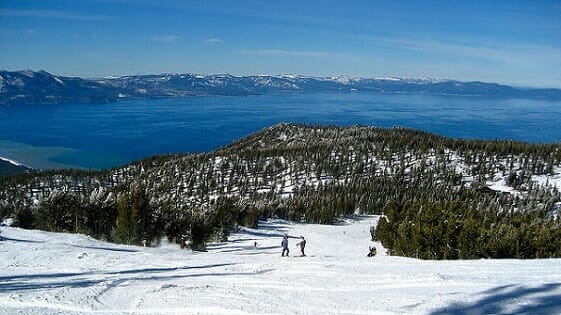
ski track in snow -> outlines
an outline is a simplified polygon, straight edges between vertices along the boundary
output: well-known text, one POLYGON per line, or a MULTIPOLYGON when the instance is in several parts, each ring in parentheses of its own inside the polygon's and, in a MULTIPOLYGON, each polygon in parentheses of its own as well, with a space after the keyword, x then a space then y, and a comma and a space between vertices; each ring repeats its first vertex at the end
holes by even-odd
POLYGON ((386 256, 381 244, 370 241, 370 227, 376 224, 378 216, 364 216, 345 220, 336 225, 309 225, 276 220, 261 222, 258 229, 244 228, 229 237, 229 242, 208 244, 208 252, 193 252, 165 242, 159 247, 146 248, 105 243, 86 236, 25 230, 6 227, 1 228, 3 240, 0 244, 0 314, 299 314, 561 314, 561 259, 513 260, 425 261, 408 258, 386 256), (284 233, 289 235, 290 257, 280 257, 280 242, 284 233), (307 240, 306 257, 298 257, 300 253, 296 245, 302 234, 307 240), (378 248, 378 256, 371 258, 365 257, 371 244, 378 248))

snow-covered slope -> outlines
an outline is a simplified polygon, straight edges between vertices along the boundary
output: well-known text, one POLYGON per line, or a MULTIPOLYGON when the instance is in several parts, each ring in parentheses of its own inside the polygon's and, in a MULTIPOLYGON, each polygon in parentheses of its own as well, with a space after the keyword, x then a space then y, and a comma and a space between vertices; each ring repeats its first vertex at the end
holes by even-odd
POLYGON ((512 314, 516 313, 539 314, 561 314, 561 259, 531 260, 422 261, 414 259, 386 256, 381 246, 370 241, 369 228, 377 222, 377 216, 350 219, 333 226, 300 224, 277 220, 261 222, 258 229, 243 229, 224 243, 209 244, 209 252, 192 252, 164 242, 162 246, 145 248, 104 243, 82 235, 59 234, 2 227, 0 247, 0 314, 512 314), (291 257, 280 258, 280 241, 286 232, 290 237, 291 257), (297 240, 302 234, 307 240, 307 257, 298 257, 297 240), (365 257, 370 245, 377 245, 379 255, 373 258, 365 257))

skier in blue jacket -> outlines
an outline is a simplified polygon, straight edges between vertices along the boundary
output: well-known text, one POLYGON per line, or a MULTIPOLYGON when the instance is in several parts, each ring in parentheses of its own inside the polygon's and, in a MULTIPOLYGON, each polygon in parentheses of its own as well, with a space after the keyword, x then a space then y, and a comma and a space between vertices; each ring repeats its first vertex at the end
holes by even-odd
POLYGON ((288 237, 289 236, 285 235, 281 243, 282 248, 283 248, 281 257, 282 256, 285 257, 285 253, 286 251, 286 256, 289 256, 288 241, 288 237))

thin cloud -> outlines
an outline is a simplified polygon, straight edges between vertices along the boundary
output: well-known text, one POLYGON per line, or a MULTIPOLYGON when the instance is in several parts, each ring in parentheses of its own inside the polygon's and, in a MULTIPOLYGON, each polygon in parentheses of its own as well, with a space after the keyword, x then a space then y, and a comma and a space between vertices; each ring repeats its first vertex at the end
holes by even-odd
POLYGON ((426 73, 440 69, 440 74, 435 77, 456 77, 461 73, 463 77, 456 78, 462 80, 483 80, 523 86, 547 86, 558 87, 560 77, 555 73, 550 73, 550 69, 561 67, 561 47, 550 45, 509 42, 508 41, 490 42, 483 40, 479 42, 472 41, 456 42, 452 40, 370 37, 355 37, 355 39, 369 42, 376 46, 389 48, 397 50, 406 50, 417 54, 431 57, 435 62, 427 63, 431 68, 424 68, 412 63, 411 68, 423 69, 426 73))
POLYGON ((0 9, 0 16, 21 17, 31 17, 42 18, 59 19, 72 20, 95 21, 103 21, 110 19, 106 16, 98 15, 92 15, 69 11, 51 10, 24 10, 4 9, 0 9))
POLYGON ((297 51, 277 49, 260 49, 256 50, 234 50, 234 53, 239 54, 248 55, 271 56, 286 56, 307 57, 325 57, 333 55, 331 53, 323 51, 297 51))
POLYGON ((493 45, 477 44, 462 44, 452 43, 434 40, 385 39, 377 39, 377 41, 393 47, 403 49, 425 53, 438 53, 465 58, 473 58, 503 63, 520 64, 534 63, 537 60, 548 60, 550 61, 561 60, 561 49, 554 47, 542 45, 517 44, 513 43, 501 47, 493 45))
POLYGON ((10 30, 4 29, 2 30, 0 30, 0 36, 12 37, 13 36, 20 36, 22 35, 27 36, 31 36, 37 33, 37 31, 33 29, 13 30, 14 29, 10 30))
POLYGON ((223 40, 219 38, 209 38, 204 41, 205 43, 214 44, 218 44, 223 42, 223 40))
POLYGON ((163 43, 173 43, 180 37, 175 35, 169 34, 165 35, 155 35, 149 38, 152 41, 163 43))

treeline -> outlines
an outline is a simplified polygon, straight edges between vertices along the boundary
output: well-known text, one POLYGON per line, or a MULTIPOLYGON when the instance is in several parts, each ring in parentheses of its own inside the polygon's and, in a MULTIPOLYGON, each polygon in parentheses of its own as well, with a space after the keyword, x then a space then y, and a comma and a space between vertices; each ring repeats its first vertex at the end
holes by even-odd
POLYGON ((90 235, 96 238, 117 243, 140 245, 145 241, 149 244, 158 244, 163 236, 183 247, 188 246, 194 249, 203 250, 207 241, 213 239, 222 241, 232 231, 237 229, 239 225, 256 227, 258 218, 264 214, 239 203, 237 199, 219 198, 205 212, 195 208, 190 211, 178 211, 174 205, 169 204, 153 207, 144 186, 119 187, 116 194, 102 189, 96 191, 93 197, 88 199, 80 198, 76 193, 59 191, 41 200, 35 209, 21 208, 15 213, 15 223, 17 227, 41 229, 45 231, 79 233, 90 235))
POLYGON ((548 217, 544 211, 525 212, 521 211, 499 211, 477 210, 458 202, 448 203, 438 203, 422 202, 388 206, 386 215, 381 218, 372 234, 373 240, 379 240, 389 251, 391 255, 414 257, 424 259, 464 259, 487 258, 544 258, 561 257, 561 223, 559 217, 555 218, 548 217))

